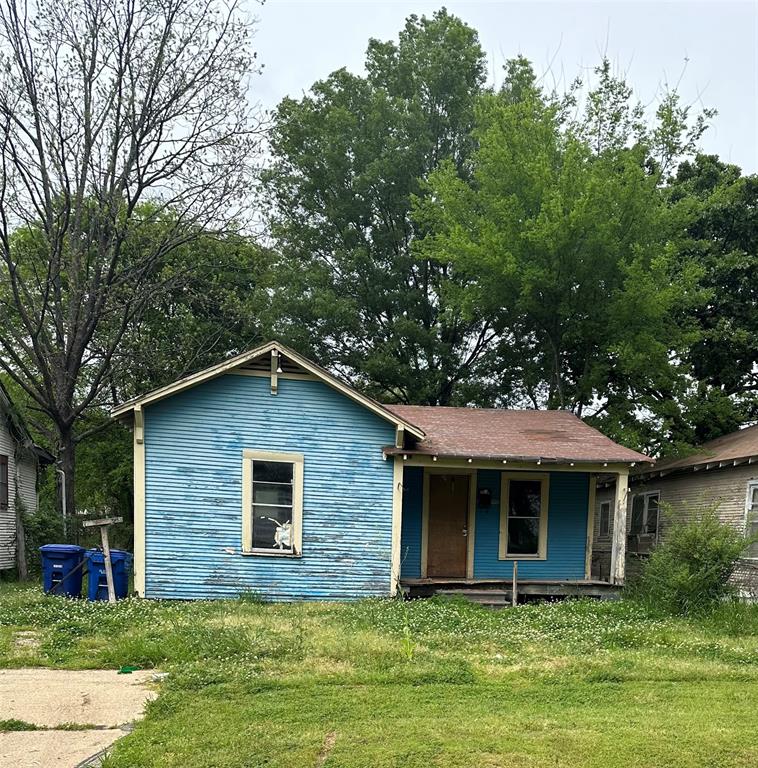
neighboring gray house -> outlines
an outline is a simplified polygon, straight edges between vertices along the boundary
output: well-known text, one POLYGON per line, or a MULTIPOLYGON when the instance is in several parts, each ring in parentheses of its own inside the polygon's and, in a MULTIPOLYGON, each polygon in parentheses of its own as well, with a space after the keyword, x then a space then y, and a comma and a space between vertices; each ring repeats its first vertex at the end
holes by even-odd
POLYGON ((23 421, 15 409, 5 388, 0 383, 0 570, 16 567, 17 537, 17 515, 20 510, 37 511, 37 482, 38 470, 41 463, 49 463, 51 457, 35 445, 23 421))
MULTIPOLYGON (((721 519, 748 533, 758 534, 758 424, 705 443, 693 454, 681 459, 662 460, 653 467, 641 467, 630 475, 627 501, 626 574, 631 577, 637 572, 654 545, 666 535, 667 518, 659 512, 661 505, 669 505, 675 515, 690 514, 717 504, 721 519)), ((592 573, 595 578, 606 578, 609 572, 613 524, 613 480, 606 482, 599 481, 596 496, 592 573)), ((755 591, 758 586, 758 542, 749 548, 735 575, 735 580, 748 591, 755 591)))

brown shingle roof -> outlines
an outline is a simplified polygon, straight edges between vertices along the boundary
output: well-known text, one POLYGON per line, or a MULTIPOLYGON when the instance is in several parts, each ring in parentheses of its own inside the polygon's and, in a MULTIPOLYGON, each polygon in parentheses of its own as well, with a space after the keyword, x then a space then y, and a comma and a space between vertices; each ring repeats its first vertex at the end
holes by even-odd
POLYGON ((552 410, 517 410, 395 405, 386 405, 388 409, 423 430, 427 436, 413 449, 387 449, 388 453, 420 453, 431 455, 466 458, 508 459, 528 461, 569 462, 652 462, 644 455, 619 445, 569 412, 552 410))
POLYGON ((758 457, 758 425, 754 425, 723 436, 707 442, 698 447, 696 452, 683 458, 657 461, 655 469, 656 473, 661 472, 667 473, 675 471, 689 469, 702 465, 708 467, 712 464, 717 466, 723 462, 733 462, 758 457))

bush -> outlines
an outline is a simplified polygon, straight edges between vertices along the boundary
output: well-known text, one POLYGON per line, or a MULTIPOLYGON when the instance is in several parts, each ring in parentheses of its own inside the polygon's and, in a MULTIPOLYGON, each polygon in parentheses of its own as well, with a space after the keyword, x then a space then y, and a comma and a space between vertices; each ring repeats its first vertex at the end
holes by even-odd
POLYGON ((657 608, 676 614, 698 614, 707 612, 735 593, 735 589, 729 582, 738 561, 743 555, 750 540, 733 527, 719 519, 714 507, 694 514, 687 514, 685 519, 674 520, 666 533, 665 541, 653 551, 635 588, 636 595, 657 608))

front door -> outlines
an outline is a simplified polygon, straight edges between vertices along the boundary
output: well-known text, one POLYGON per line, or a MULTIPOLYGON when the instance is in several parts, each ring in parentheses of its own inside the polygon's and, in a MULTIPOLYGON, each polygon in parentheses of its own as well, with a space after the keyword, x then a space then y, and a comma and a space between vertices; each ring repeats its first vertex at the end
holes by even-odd
POLYGON ((470 475, 442 474, 429 474, 427 573, 428 578, 464 578, 466 574, 467 544, 467 529, 470 475))

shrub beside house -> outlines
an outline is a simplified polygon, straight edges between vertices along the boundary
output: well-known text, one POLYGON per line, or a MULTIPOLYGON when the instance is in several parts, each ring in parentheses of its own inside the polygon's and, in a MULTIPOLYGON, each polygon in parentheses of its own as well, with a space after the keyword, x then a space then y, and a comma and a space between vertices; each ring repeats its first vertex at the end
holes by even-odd
MULTIPOLYGON (((655 545, 660 541, 665 541, 670 519, 687 520, 711 508, 716 508, 719 519, 749 536, 758 535, 758 424, 705 443, 688 457, 660 461, 653 467, 640 467, 630 473, 627 507, 627 573, 630 578, 638 573, 655 545)), ((612 478, 600 479, 596 500, 595 527, 593 537, 593 575, 601 579, 607 576, 610 566, 610 546, 613 530, 613 507, 614 483, 612 478)), ((745 592, 753 594, 758 591, 758 541, 747 548, 732 579, 745 592)))

